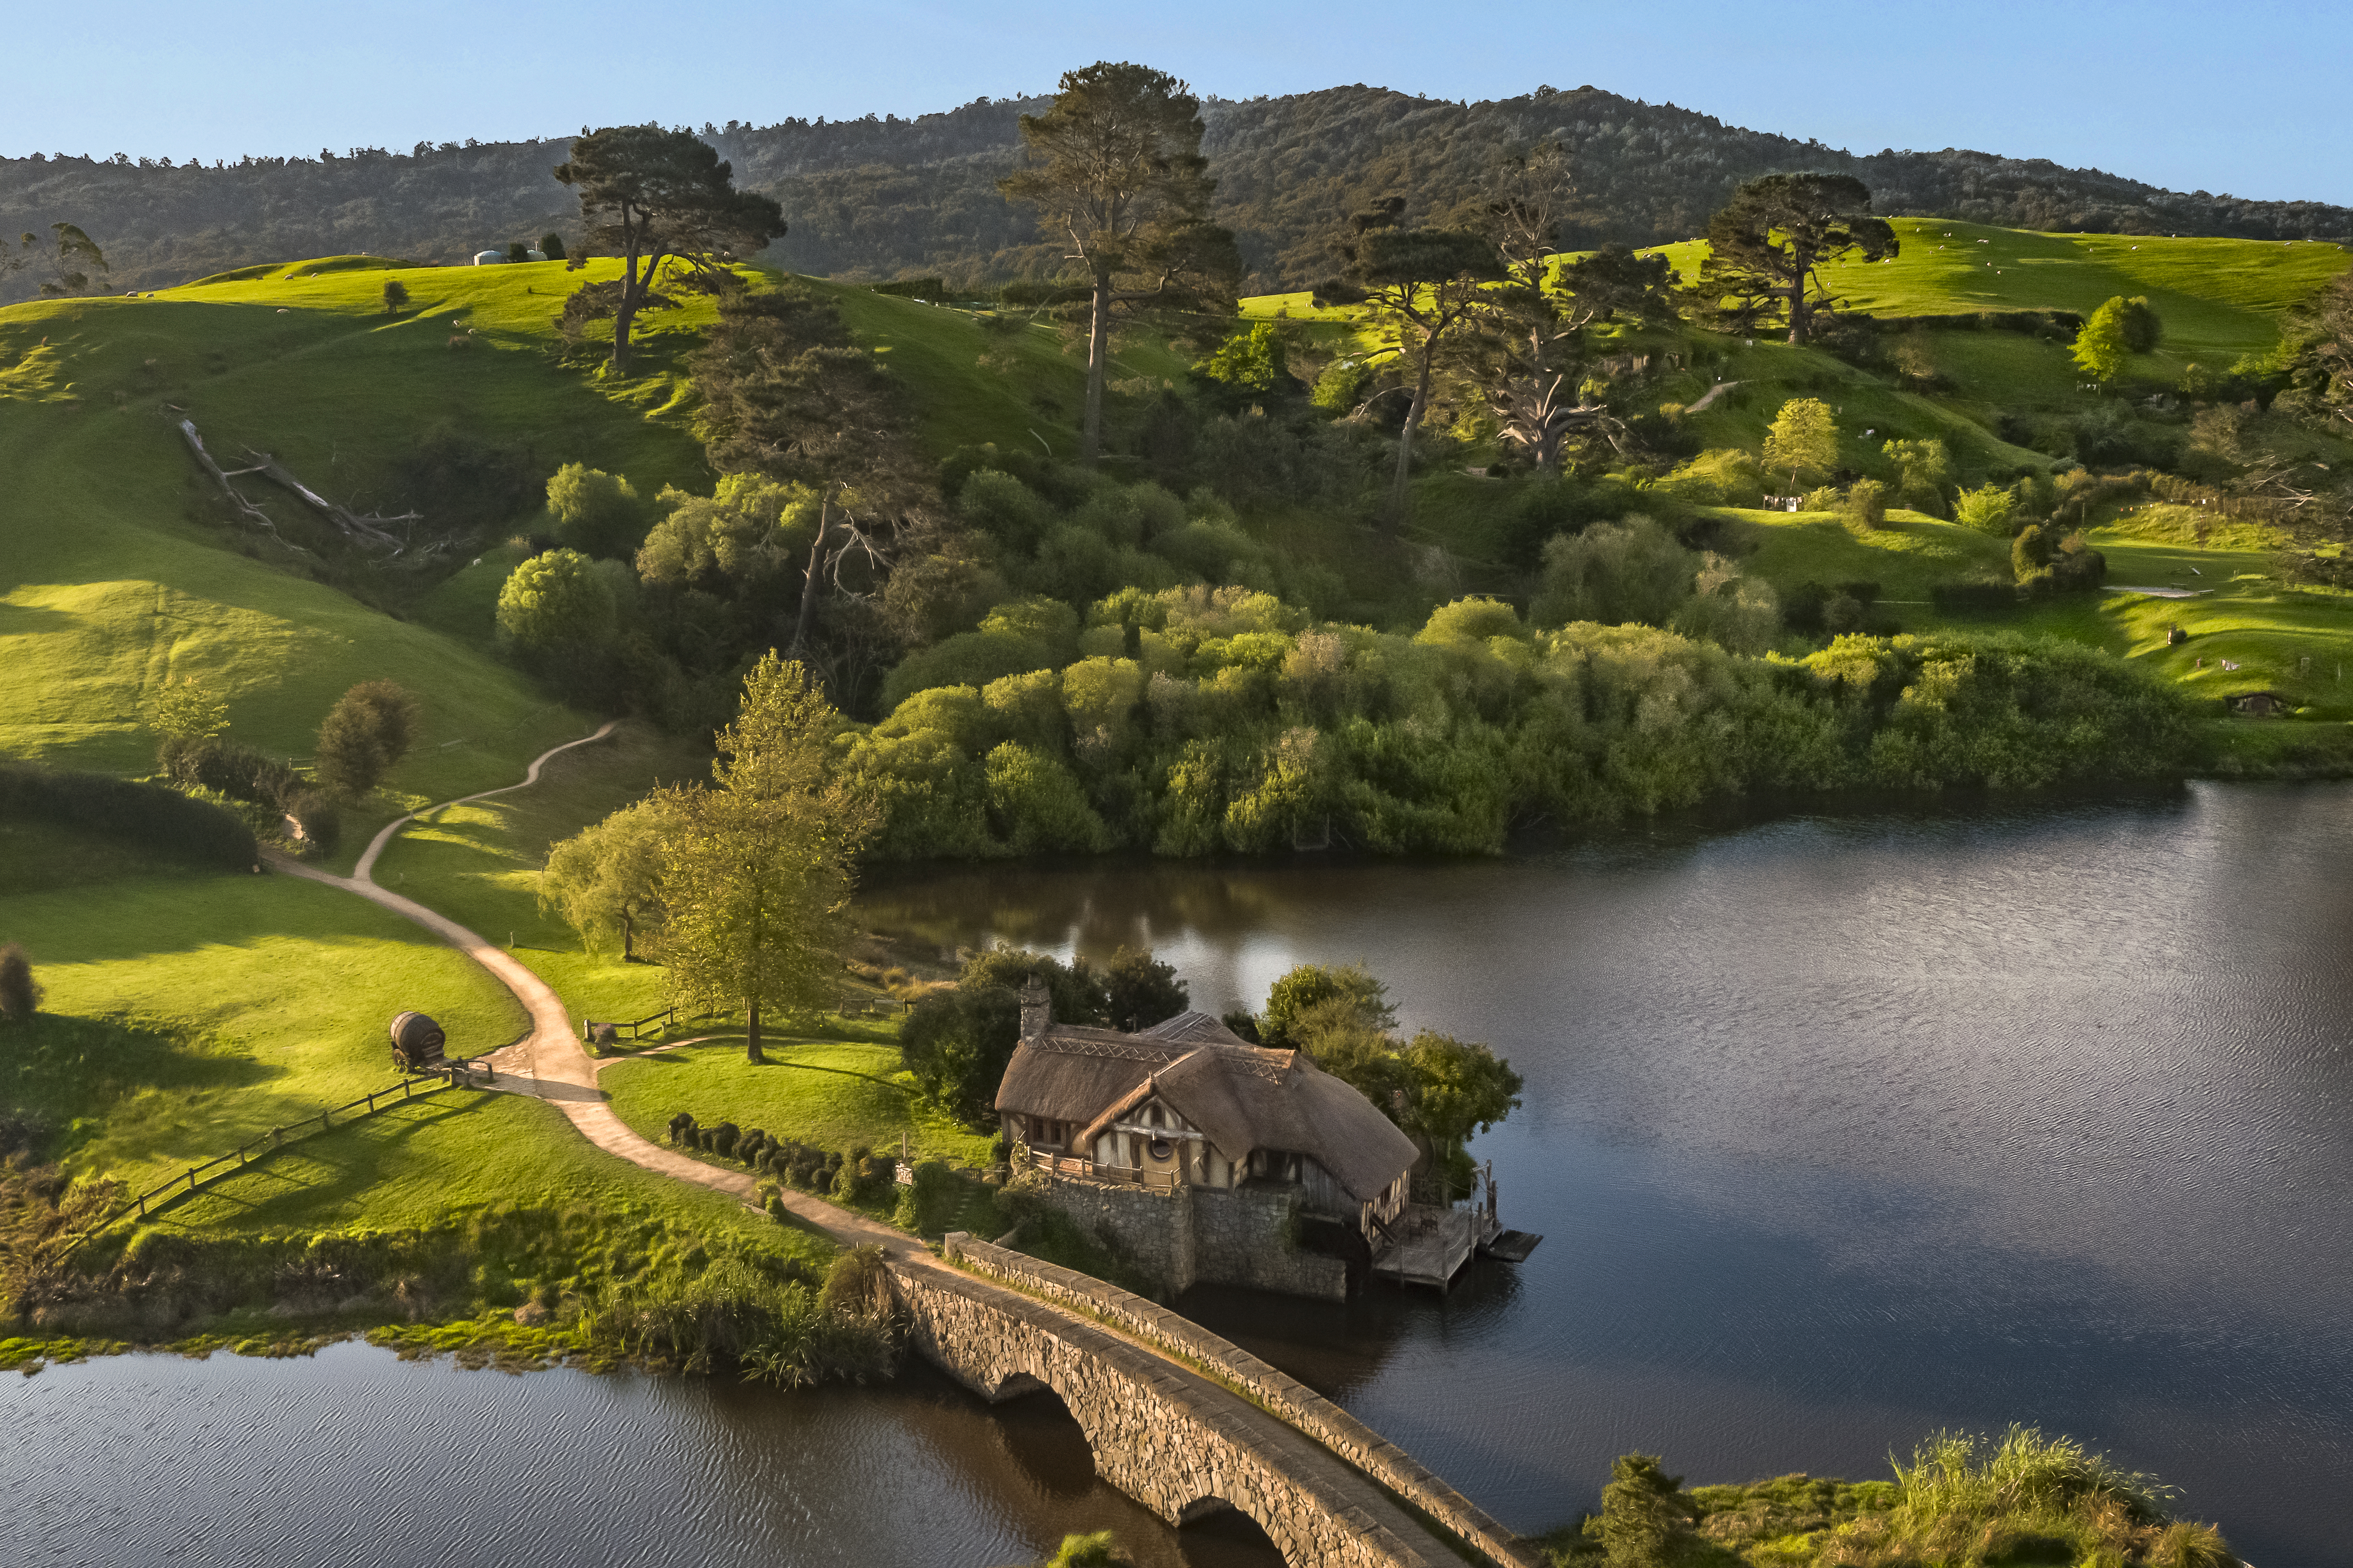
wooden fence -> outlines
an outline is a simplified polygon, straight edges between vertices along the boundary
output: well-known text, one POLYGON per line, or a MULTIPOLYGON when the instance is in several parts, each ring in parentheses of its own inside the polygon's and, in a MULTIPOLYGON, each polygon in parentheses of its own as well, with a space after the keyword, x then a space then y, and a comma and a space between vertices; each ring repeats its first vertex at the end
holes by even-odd
POLYGON ((1179 1182, 1176 1172, 1157 1173, 1136 1168, 1099 1163, 1088 1158, 1058 1154, 1048 1149, 1029 1148, 1027 1152, 1029 1163, 1055 1174, 1114 1184, 1129 1184, 1155 1190, 1174 1190, 1179 1182))
POLYGON ((242 1169, 280 1148, 337 1125, 374 1114, 392 1105, 454 1087, 493 1081, 495 1070, 464 1062, 451 1062, 445 1072, 407 1078, 396 1084, 291 1124, 276 1127, 228 1153, 189 1169, 129 1199, 97 1228, 134 1213, 142 1219, 227 1173, 242 1169))
POLYGON ((598 1021, 583 1016, 581 1028, 583 1041, 596 1044, 607 1044, 618 1037, 622 1031, 628 1031, 630 1040, 641 1039, 648 1025, 659 1023, 664 1029, 676 1021, 676 1007, 666 1007, 641 1019, 631 1021, 611 1020, 598 1021), (610 1037, 600 1038, 599 1031, 611 1030, 610 1037))

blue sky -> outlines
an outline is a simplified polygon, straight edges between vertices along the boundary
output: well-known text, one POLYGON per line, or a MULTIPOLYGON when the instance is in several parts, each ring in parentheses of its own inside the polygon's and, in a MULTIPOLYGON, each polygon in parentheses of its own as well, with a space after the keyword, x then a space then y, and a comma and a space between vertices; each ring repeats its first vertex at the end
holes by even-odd
POLYGON ((1443 98, 1491 98, 1587 84, 1855 151, 1961 146, 2098 167, 2173 188, 2353 204, 2353 170, 2337 127, 2353 43, 2353 5, 2144 3, 1737 5, 1704 0, 1604 5, 1498 0, 1474 7, 1371 0, 1308 5, 1200 0, 1183 8, 886 0, 822 6, 746 4, 407 0, 394 5, 124 3, 96 12, 48 5, 10 21, 11 79, 0 120, 0 152, 216 157, 564 134, 585 123, 727 121, 916 112, 1050 88, 1060 70, 1101 58, 1136 58, 1187 77, 1200 92, 1238 99, 1358 81, 1443 98))

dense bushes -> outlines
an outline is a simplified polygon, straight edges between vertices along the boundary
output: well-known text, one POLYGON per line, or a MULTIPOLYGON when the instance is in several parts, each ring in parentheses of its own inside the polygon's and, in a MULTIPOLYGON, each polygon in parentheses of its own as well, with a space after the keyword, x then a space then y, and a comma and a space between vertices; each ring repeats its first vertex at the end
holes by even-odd
MULTIPOLYGON (((887 1310, 828 1310, 807 1283, 760 1267, 754 1259, 726 1256, 696 1273, 661 1276, 625 1284, 598 1298, 581 1313, 580 1325, 589 1346, 615 1354, 702 1373, 727 1365, 747 1379, 791 1389, 838 1377, 889 1376, 895 1367, 896 1345, 887 1310)), ((850 1255, 834 1267, 861 1268, 850 1255)))
POLYGON ((0 1021, 14 1024, 31 1020, 45 993, 34 977, 29 959, 20 944, 10 942, 0 948, 0 1021))
POLYGON ((1000 947, 983 951, 966 963, 955 990, 931 994, 916 1003, 901 1032, 902 1052, 924 1097, 969 1124, 987 1125, 994 1120, 994 1095, 1019 1037, 1018 991, 1033 978, 1048 985, 1057 1021, 1131 1029, 1147 1027, 1186 1009, 1187 991, 1171 966, 1139 950, 1122 948, 1100 969, 1081 954, 1067 965, 1046 954, 1000 947))
POLYGON ((1669 1568, 1675 1564, 1755 1564, 1758 1568, 1902 1568, 1909 1564, 2078 1563, 2124 1568, 2231 1568, 2237 1561, 2214 1526, 2170 1519, 2162 1504, 2171 1492, 2149 1477, 2122 1471, 2073 1440, 2015 1426, 1997 1441, 1941 1432, 1916 1447, 1911 1465, 1895 1464, 1895 1480, 1853 1483, 1798 1474, 1746 1485, 1685 1487, 1651 1456, 1630 1453, 1615 1461, 1599 1515, 1537 1539, 1555 1568, 1607 1563, 1609 1568, 1669 1568))
POLYGON ((248 746, 216 735, 196 739, 167 737, 159 749, 158 761, 165 775, 176 785, 199 787, 249 804, 282 809, 300 787, 300 775, 289 765, 248 746))
MULTIPOLYGON (((2186 762, 2190 736, 2183 703, 2151 676, 2095 650, 2068 642, 1960 632, 1884 638, 1852 635, 1804 659, 1753 658, 1651 626, 1529 625, 1500 602, 1467 599, 1440 608, 1415 637, 1312 624, 1271 597, 1231 588, 1127 595, 1096 604, 1063 667, 913 693, 882 723, 844 738, 845 767, 874 788, 887 816, 879 851, 886 858, 1011 855, 1063 821, 1062 847, 1100 842, 1175 855, 1261 851, 1321 837, 1386 851, 1495 852, 1515 822, 1605 820, 1747 790, 2035 785, 2063 779, 2162 773, 2186 762), (997 748, 1021 747, 1027 780, 1057 764, 1051 794, 1014 792, 997 748)), ((1563 582, 1539 606, 1559 615, 1654 586, 1631 540, 1622 553, 1574 542, 1561 549, 1563 582)), ((1868 605, 1842 590, 1815 608, 1830 631, 1860 631, 1868 605)), ((1692 604, 1731 625, 1744 614, 1737 577, 1692 604)))
POLYGON ((248 870, 258 859, 254 833, 231 812, 161 785, 138 783, 100 774, 55 771, 29 763, 0 763, 0 817, 42 820, 131 843, 155 853, 224 870, 248 870))

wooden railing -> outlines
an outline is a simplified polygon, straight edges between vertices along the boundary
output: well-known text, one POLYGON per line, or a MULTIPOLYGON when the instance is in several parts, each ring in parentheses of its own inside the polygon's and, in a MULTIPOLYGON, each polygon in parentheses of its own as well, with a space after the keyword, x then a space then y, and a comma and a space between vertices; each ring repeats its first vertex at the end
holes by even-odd
POLYGON ((1100 1164, 1087 1158, 1060 1154, 1046 1149, 1028 1148, 1028 1163, 1050 1173, 1110 1184, 1131 1185, 1155 1190, 1174 1190, 1179 1184, 1176 1172, 1162 1173, 1127 1167, 1100 1164))
POLYGON ((234 1170, 240 1170, 280 1148, 339 1124, 335 1119, 359 1120, 396 1104, 456 1086, 494 1081, 494 1069, 468 1061, 452 1060, 438 1073, 405 1079, 398 1083, 290 1124, 280 1126, 226 1154, 195 1166, 129 1199, 102 1222, 100 1228, 135 1211, 141 1219, 234 1170))
POLYGON ((617 1038, 625 1029, 633 1041, 643 1037, 647 1026, 659 1022, 665 1029, 676 1021, 676 1007, 666 1007, 638 1020, 630 1021, 611 1020, 598 1021, 583 1016, 581 1031, 583 1040, 592 1043, 607 1043, 597 1039, 597 1030, 609 1028, 617 1038))

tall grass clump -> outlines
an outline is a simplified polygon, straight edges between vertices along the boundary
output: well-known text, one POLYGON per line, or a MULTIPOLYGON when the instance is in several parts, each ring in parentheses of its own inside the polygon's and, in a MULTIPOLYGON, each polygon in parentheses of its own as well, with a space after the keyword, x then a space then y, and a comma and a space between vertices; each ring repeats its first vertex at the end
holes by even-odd
MULTIPOLYGON (((792 1390, 834 1378, 889 1377, 895 1370, 896 1337, 886 1289, 879 1294, 855 1280, 836 1291, 828 1281, 833 1306, 799 1280, 777 1279, 744 1258, 723 1256, 697 1273, 665 1275, 624 1285, 606 1293, 582 1313, 581 1327, 589 1346, 608 1354, 701 1374, 724 1366, 749 1379, 792 1390)), ((860 1276, 874 1267, 851 1253, 837 1263, 835 1273, 860 1276)))
POLYGON ((2168 1518, 2164 1505, 2176 1494, 2149 1476, 2123 1470, 2073 1439, 2015 1425, 1998 1439, 1942 1431, 1918 1445, 1909 1464, 1894 1463, 1895 1480, 1857 1483, 1799 1475, 1736 1486, 1684 1487, 1651 1456, 1626 1455, 1616 1461, 1599 1514, 1536 1539, 1555 1568, 2009 1568, 2014 1564, 2073 1564, 2083 1568, 2235 1568, 2237 1562, 2215 1526, 2168 1518))

